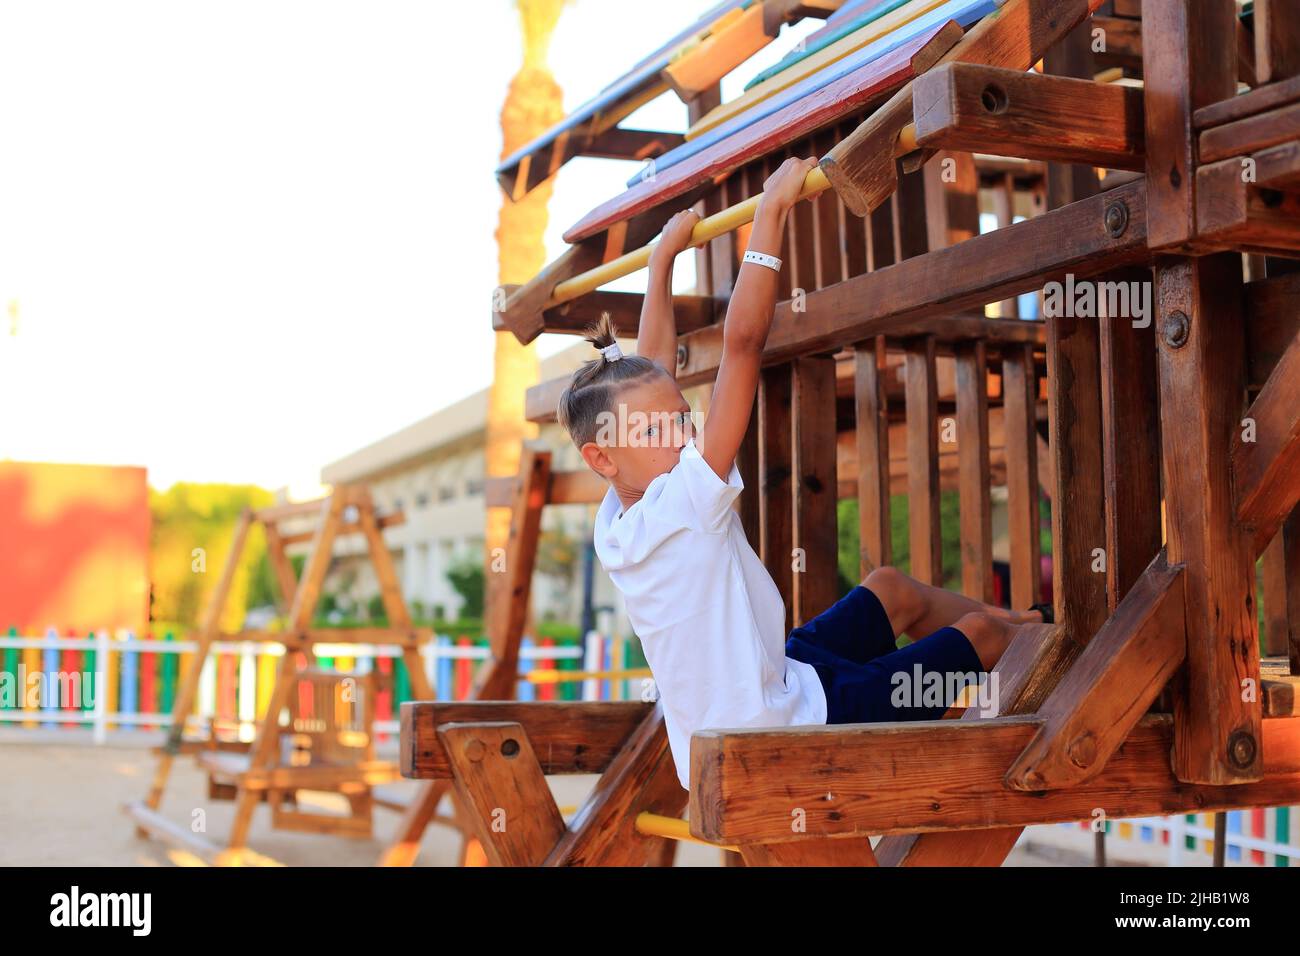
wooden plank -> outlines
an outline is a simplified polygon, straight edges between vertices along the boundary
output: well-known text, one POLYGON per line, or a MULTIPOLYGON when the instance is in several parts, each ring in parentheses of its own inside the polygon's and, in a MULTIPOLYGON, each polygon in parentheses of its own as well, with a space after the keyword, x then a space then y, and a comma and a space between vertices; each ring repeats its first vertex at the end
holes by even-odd
POLYGON ((837 524, 835 359, 820 356, 801 358, 792 365, 792 437, 793 545, 796 550, 793 564, 792 619, 795 626, 803 624, 831 606, 839 596, 837 571, 838 559, 838 528, 837 524))
POLYGON ((889 409, 883 374, 886 362, 885 338, 879 337, 856 345, 854 351, 855 385, 855 426, 857 450, 860 554, 859 574, 862 579, 874 569, 892 564, 890 501, 889 428, 889 409))
POLYGON ((1180 783, 1170 771, 1169 753, 1174 737, 1173 720, 1167 715, 1146 715, 1099 774, 1079 786, 1058 791, 1028 792, 1006 789, 1002 780, 1006 769, 1032 739, 1043 721, 1037 717, 800 727, 776 730, 698 731, 692 736, 692 781, 689 810, 691 834, 712 842, 740 844, 790 840, 789 806, 804 807, 807 839, 1031 825, 1092 820, 1098 807, 1111 819, 1292 804, 1300 798, 1300 718, 1280 718, 1263 722, 1264 780, 1230 787, 1180 783))
POLYGON ((911 576, 924 583, 943 586, 939 485, 937 398, 934 341, 930 336, 909 341, 906 348, 906 395, 910 564, 911 576))
POLYGON ((1106 536, 1099 338, 1098 319, 1065 314, 1048 316, 1049 444, 1054 460, 1056 488, 1052 498, 1052 563, 1055 616, 1075 641, 1085 644, 1107 619, 1106 575, 1098 563, 1097 550, 1106 548, 1106 536))
POLYGON ((1160 486, 1159 459, 1151 450, 1159 447, 1159 424, 1155 329, 1149 269, 1133 269, 1106 276, 1105 280, 1124 284, 1120 288, 1148 291, 1146 316, 1138 316, 1130 296, 1129 310, 1119 309, 1111 316, 1111 298, 1098 295, 1103 311, 1100 326, 1101 397, 1107 607, 1113 611, 1161 547, 1160 486))
POLYGON ((1152 249, 1174 248, 1188 243, 1195 235, 1196 188, 1193 122, 1195 110, 1232 97, 1236 87, 1236 50, 1222 39, 1234 35, 1236 7, 1225 0, 1189 0, 1183 3, 1146 3, 1142 12, 1144 87, 1149 221, 1147 238, 1152 249))
POLYGON ((1171 503, 1166 519, 1168 561, 1186 565, 1187 683, 1174 695, 1177 726, 1174 770, 1181 781, 1224 784, 1261 779, 1259 700, 1243 700, 1243 681, 1257 678, 1259 657, 1254 604, 1254 553, 1250 536, 1238 529, 1229 450, 1243 413, 1244 343, 1241 320, 1241 255, 1229 253, 1163 262, 1156 268, 1157 334, 1162 343, 1159 358, 1160 403, 1165 499, 1171 503))
POLYGON ((457 792, 475 826, 475 833, 491 866, 539 866, 564 833, 565 825, 527 734, 519 723, 496 722, 475 724, 452 723, 440 725, 438 732, 451 763, 457 792))
MULTIPOLYGON (((644 301, 644 294, 638 293, 598 290, 542 312, 543 332, 582 335, 601 318, 603 313, 608 313, 619 336, 634 337, 638 334, 641 309, 644 301)), ((707 296, 685 294, 673 296, 673 312, 679 332, 691 331, 711 324, 719 318, 715 302, 707 296)))
POLYGON ((1186 642, 1183 626, 1183 581, 1179 568, 1170 568, 1162 555, 1158 555, 1117 607, 1037 713, 1046 719, 1032 741, 1007 770, 1007 786, 1024 791, 1056 790, 1077 785, 1101 772, 1183 661, 1186 642))
POLYGON ((1255 0, 1253 16, 1257 83, 1262 84, 1273 83, 1300 75, 1300 23, 1293 5, 1277 0, 1255 0))
POLYGON ((824 841, 817 843, 806 841, 742 845, 740 851, 746 866, 781 866, 804 867, 824 866, 847 867, 874 867, 878 865, 869 840, 865 838, 845 840, 824 841))
POLYGON ((518 668, 519 649, 526 623, 543 508, 545 504, 551 465, 551 452, 525 445, 520 461, 508 538, 505 548, 504 569, 493 572, 503 576, 501 586, 488 589, 487 632, 492 658, 491 666, 479 672, 474 696, 480 698, 508 699, 512 697, 518 668))
POLYGON ((1287 589, 1286 543, 1284 533, 1275 535, 1261 555, 1261 593, 1264 615, 1262 639, 1262 654, 1268 656, 1286 656, 1288 652, 1291 621, 1287 589))
MULTIPOLYGON (((1253 249, 1300 250, 1300 196, 1268 189, 1246 180, 1247 170, 1241 158, 1234 157, 1200 167, 1197 171, 1197 223, 1199 239, 1206 244, 1253 249)), ((1300 175, 1300 152, 1296 152, 1287 164, 1294 175, 1300 175)), ((1277 174, 1278 166, 1265 167, 1270 173, 1277 174)))
POLYGON ((405 777, 426 780, 446 780, 452 777, 452 764, 436 731, 440 725, 451 723, 507 722, 520 724, 537 747, 544 775, 602 773, 653 709, 653 704, 638 701, 548 702, 506 701, 412 701, 403 703, 400 710, 401 730, 400 772, 405 777))
POLYGON ((614 225, 704 185, 718 182, 736 168, 797 141, 841 117, 856 112, 929 67, 961 37, 961 28, 950 21, 943 22, 875 61, 864 64, 836 82, 791 103, 756 122, 704 146, 693 145, 676 153, 681 158, 669 165, 667 155, 653 165, 653 174, 596 208, 564 233, 565 241, 572 243, 597 235, 614 225))
POLYGON ((759 553, 780 594, 786 613, 785 630, 793 628, 793 577, 791 565, 794 547, 792 466, 793 456, 793 426, 792 411, 793 367, 789 364, 762 370, 757 401, 759 414, 760 530, 761 546, 759 553))
POLYGON ((1210 163, 1234 156, 1240 156, 1293 140, 1300 136, 1300 103, 1294 103, 1204 130, 1199 137, 1200 162, 1210 163))
POLYGON ((1233 434, 1231 449, 1232 467, 1237 503, 1237 521, 1254 535, 1254 555, 1261 551, 1300 501, 1300 340, 1299 336, 1293 340, 1233 434))
POLYGON ((1041 549, 1037 457, 1036 402, 1037 380, 1033 351, 1027 346, 1015 351, 1003 351, 1004 424, 1007 460, 1008 515, 1008 533, 1010 552, 1011 606, 1017 609, 1026 609, 1041 600, 1041 549))
POLYGON ((661 72, 661 77, 683 102, 689 102, 770 43, 772 38, 764 29, 764 3, 750 5, 739 17, 730 21, 695 44, 680 50, 661 72))
POLYGON ((606 130, 592 137, 581 147, 579 155, 593 158, 642 161, 669 151, 684 142, 684 135, 674 132, 615 127, 606 130))
POLYGON ((1201 130, 1249 117, 1300 101, 1300 77, 1292 77, 1227 99, 1214 102, 1195 111, 1193 119, 1194 129, 1201 130))
MULTIPOLYGON (((546 505, 575 504, 600 504, 609 488, 609 484, 599 475, 585 468, 581 470, 550 473, 545 500, 546 505)), ((500 476, 487 479, 485 486, 485 507, 511 507, 516 496, 517 478, 512 476, 500 476)))
MULTIPOLYGON (((994 17, 987 17, 970 30, 943 58, 940 62, 966 62, 1027 71, 1057 39, 1063 36, 1101 5, 1101 0, 1008 0, 994 17)), ((907 85, 821 160, 821 168, 850 210, 860 216, 879 206, 897 187, 896 157, 899 134, 913 119, 912 86, 907 85)))
POLYGON ((930 148, 950 149, 1135 170, 1145 169, 1143 102, 1140 88, 963 63, 945 63, 914 80, 913 103, 917 145, 930 148))
POLYGON ((987 351, 982 341, 974 341, 958 353, 956 363, 957 385, 956 431, 960 437, 959 452, 960 487, 959 505, 962 590, 966 595, 993 604, 992 525, 990 493, 987 351))
MULTIPOLYGON (((825 288, 846 278, 844 263, 843 233, 840 227, 843 215, 842 204, 831 190, 827 190, 809 202, 813 216, 814 252, 814 288, 825 288)), ((817 152, 830 148, 835 139, 833 132, 826 132, 814 137, 812 151, 817 152)))

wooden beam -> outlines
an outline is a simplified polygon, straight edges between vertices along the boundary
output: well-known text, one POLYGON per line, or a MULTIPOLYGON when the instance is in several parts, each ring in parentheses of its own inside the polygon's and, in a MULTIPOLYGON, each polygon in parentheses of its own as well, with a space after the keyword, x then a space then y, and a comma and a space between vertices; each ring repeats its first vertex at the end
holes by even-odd
POLYGON ((771 42, 772 36, 764 30, 765 15, 764 4, 756 3, 744 10, 740 16, 723 25, 696 44, 678 52, 660 74, 665 83, 685 102, 691 101, 771 42))
POLYGON ((1057 790, 1079 784, 1101 772, 1183 661, 1186 643, 1183 627, 1183 583, 1179 568, 1169 568, 1162 554, 1155 558, 1038 711, 1045 720, 1030 743, 1009 768, 1005 781, 1010 788, 1025 791, 1057 790))
MULTIPOLYGON (((1252 168, 1245 165, 1268 152, 1274 157, 1280 154, 1270 150, 1247 157, 1235 157, 1202 166, 1197 170, 1197 218, 1198 238, 1207 245, 1258 250, 1300 250, 1300 195, 1266 188, 1253 178, 1261 169, 1259 162, 1252 168)), ((1300 176, 1300 151, 1287 148, 1285 161, 1273 162, 1271 157, 1265 157, 1263 168, 1265 174, 1275 177, 1300 176)))
POLYGON ((474 697, 505 700, 512 697, 518 668, 519 649, 527 619, 533 570, 535 565, 542 510, 546 502, 552 458, 552 452, 524 446, 516 482, 510 527, 502 567, 494 560, 489 562, 500 583, 487 591, 486 629, 492 655, 491 665, 479 672, 474 697))
POLYGON ((1237 501, 1237 520, 1253 533, 1254 553, 1260 553, 1300 501, 1300 340, 1299 336, 1292 341, 1233 435, 1231 448, 1232 470, 1237 501))
POLYGON ((400 705, 401 734, 400 769, 404 777, 426 780, 450 780, 454 767, 437 732, 440 725, 456 723, 508 722, 520 724, 538 749, 544 775, 601 774, 620 751, 623 744, 654 709, 653 704, 638 701, 544 702, 503 701, 411 701, 400 705))
POLYGON ((1196 130, 1203 130, 1266 112, 1300 101, 1300 75, 1261 87, 1233 97, 1211 103, 1196 110, 1193 116, 1193 125, 1196 130))
POLYGON ((1300 22, 1297 18, 1294 6, 1281 0, 1255 0, 1253 17, 1257 82, 1261 84, 1272 83, 1300 75, 1300 22))
MULTIPOLYGON (((995 15, 980 20, 943 58, 940 62, 966 62, 1025 71, 1057 40, 1099 7, 1102 0, 1008 0, 995 15)), ((821 159, 821 167, 849 209, 861 217, 882 204, 898 187, 898 175, 896 166, 900 135, 913 119, 913 87, 911 83, 898 92, 855 131, 821 159)))
POLYGON ((959 351, 956 362, 957 390, 956 429, 960 439, 958 451, 960 479, 959 506, 962 591, 968 596, 987 603, 993 603, 992 528, 990 492, 987 350, 983 341, 975 341, 959 351))
POLYGON ((475 833, 491 866, 539 866, 565 831, 565 825, 528 736, 519 723, 493 722, 472 724, 454 723, 439 725, 438 733, 452 766, 457 793, 473 824, 475 833))
POLYGON ((662 154, 680 145, 685 139, 681 133, 654 130, 632 129, 613 127, 602 132, 588 140, 582 147, 579 155, 595 158, 640 161, 662 154))
POLYGON ((1004 428, 1007 461, 1008 531, 1010 553, 1011 607, 1025 609, 1041 601, 1042 587, 1038 455, 1038 435, 1036 427, 1037 375, 1032 348, 1025 346, 1018 350, 1003 352, 1004 428))
POLYGON ((1174 722, 1166 715, 1146 715, 1099 774, 1079 786, 1058 791, 1026 792, 1005 789, 1004 772, 1036 735, 1043 719, 1033 716, 990 719, 800 727, 775 730, 698 731, 692 736, 692 782, 689 811, 691 834, 713 842, 739 844, 789 841, 789 807, 803 808, 807 839, 1018 826, 1091 820, 1099 808, 1111 819, 1292 804, 1300 800, 1300 718, 1279 718, 1263 722, 1263 780, 1234 786, 1183 784, 1173 775, 1168 756, 1174 740, 1174 722))
POLYGON ((780 594, 786 615, 785 630, 793 628, 793 580, 792 563, 794 546, 792 468, 793 455, 792 382, 793 371, 790 363, 761 371, 758 395, 760 502, 760 555, 780 594))
POLYGON ((792 371, 792 420, 791 459, 793 503, 793 544, 797 554, 793 556, 792 613, 794 626, 802 625, 831 606, 839 596, 837 517, 835 359, 823 355, 795 360, 792 371))
MULTIPOLYGON (((542 331, 551 333, 582 335, 607 312, 619 336, 634 337, 638 334, 640 314, 645 294, 599 290, 542 312, 542 331)), ((679 334, 707 326, 719 318, 715 302, 708 296, 685 294, 673 296, 673 312, 679 334)), ((496 331, 507 330, 503 324, 496 331)), ((493 321, 500 325, 499 315, 493 321)))
POLYGON ((914 81, 913 102, 917 144, 922 147, 968 151, 1133 170, 1145 169, 1142 90, 1133 87, 964 63, 945 63, 914 81))
POLYGON ((1188 0, 1178 3, 1144 3, 1142 11, 1144 90, 1145 107, 1148 203, 1149 209, 1148 240, 1152 249, 1178 248, 1190 242, 1196 234, 1196 170, 1193 116, 1197 109, 1233 96, 1236 86, 1236 47, 1223 41, 1235 32, 1236 6, 1231 0, 1188 0))
POLYGON ((1250 536, 1239 529, 1232 485, 1230 448, 1244 411, 1244 338, 1241 319, 1241 256, 1235 252, 1190 259, 1171 259, 1156 268, 1157 335, 1161 343, 1159 361, 1161 428, 1169 563, 1186 565, 1187 678, 1174 695, 1178 732, 1173 766, 1180 781, 1228 785, 1261 778, 1260 704, 1242 694, 1243 682, 1257 679, 1259 654, 1256 626, 1254 553, 1250 536))
POLYGON ((886 362, 885 341, 882 336, 856 345, 854 352, 855 388, 855 424, 857 455, 860 555, 859 573, 862 578, 875 569, 892 563, 890 495, 889 430, 889 409, 883 374, 886 362))
POLYGON ((910 566, 911 576, 924 583, 943 586, 942 545, 940 517, 937 402, 934 341, 925 337, 909 341, 906 351, 906 393, 910 566))
POLYGON ((1147 303, 1146 316, 1139 316, 1131 295, 1127 315, 1121 307, 1111 316, 1111 298, 1099 295, 1105 313, 1100 320, 1101 400, 1105 521, 1105 571, 1107 608, 1113 611, 1162 546, 1159 457, 1151 452, 1159 446, 1159 403, 1157 379, 1154 311, 1151 270, 1137 267, 1105 277, 1132 291, 1143 290, 1147 303))

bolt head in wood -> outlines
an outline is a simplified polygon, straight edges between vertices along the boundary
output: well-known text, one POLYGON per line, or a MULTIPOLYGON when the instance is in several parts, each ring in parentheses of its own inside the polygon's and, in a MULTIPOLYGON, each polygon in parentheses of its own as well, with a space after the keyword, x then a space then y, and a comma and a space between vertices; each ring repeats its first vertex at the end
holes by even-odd
POLYGON ((678 369, 684 369, 686 365, 688 357, 688 351, 687 346, 683 344, 679 344, 677 348, 676 357, 676 364, 678 369))
POLYGON ((502 755, 508 758, 512 758, 519 754, 521 749, 519 742, 513 738, 507 738, 502 742, 501 749, 502 755))
POLYGON ((1104 215, 1104 221, 1108 235, 1112 238, 1119 238, 1126 231, 1129 219, 1129 214, 1126 204, 1121 201, 1113 201, 1107 205, 1104 215))
POLYGON ((1186 314, 1181 311, 1173 311, 1166 320, 1164 326, 1164 340, 1167 346, 1173 349, 1181 348, 1187 342, 1190 331, 1190 323, 1186 314))
POLYGON ((486 747, 481 740, 475 738, 468 741, 465 745, 464 751, 467 758, 473 762, 481 762, 486 755, 486 747))
POLYGON ((1257 750, 1257 746, 1254 736, 1246 731, 1237 731, 1231 735, 1228 745, 1228 754, 1230 762, 1237 768, 1244 769, 1251 767, 1255 761, 1257 750))

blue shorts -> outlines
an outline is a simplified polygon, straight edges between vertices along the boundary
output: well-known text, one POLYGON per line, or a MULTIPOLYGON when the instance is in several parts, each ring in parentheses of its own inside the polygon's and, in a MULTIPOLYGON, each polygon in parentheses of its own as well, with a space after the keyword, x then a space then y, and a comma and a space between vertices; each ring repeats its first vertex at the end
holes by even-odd
POLYGON ((900 649, 881 601, 869 590, 859 585, 823 613, 791 631, 786 642, 786 657, 807 663, 816 670, 827 696, 827 724, 941 719, 957 695, 952 692, 984 671, 981 661, 967 637, 954 627, 945 627, 900 649))

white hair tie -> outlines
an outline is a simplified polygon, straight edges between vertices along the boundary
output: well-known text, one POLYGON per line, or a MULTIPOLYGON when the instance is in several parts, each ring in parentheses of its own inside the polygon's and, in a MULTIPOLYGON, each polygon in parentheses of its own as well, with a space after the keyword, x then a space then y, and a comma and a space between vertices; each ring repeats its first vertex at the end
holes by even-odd
POLYGON ((606 362, 614 362, 619 360, 624 356, 617 342, 601 348, 600 351, 606 362))

